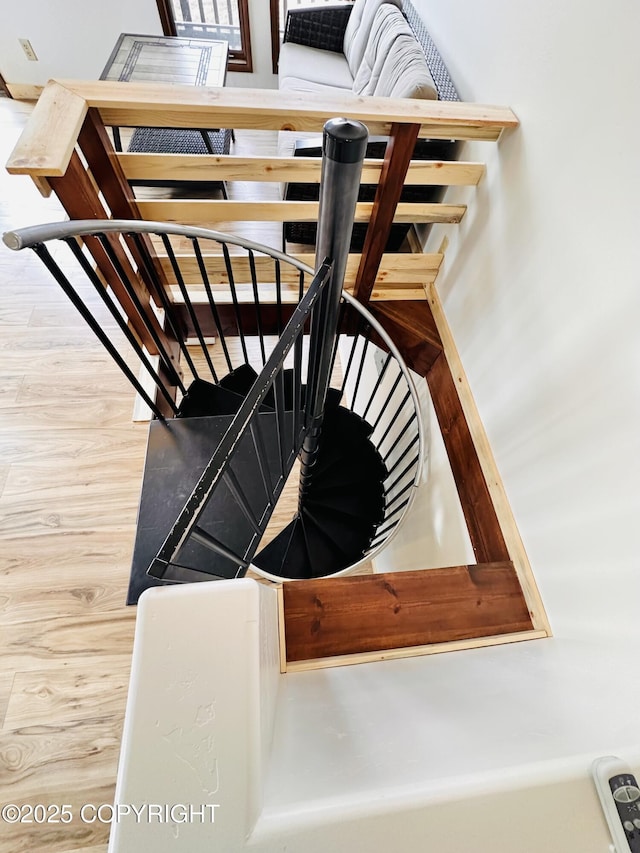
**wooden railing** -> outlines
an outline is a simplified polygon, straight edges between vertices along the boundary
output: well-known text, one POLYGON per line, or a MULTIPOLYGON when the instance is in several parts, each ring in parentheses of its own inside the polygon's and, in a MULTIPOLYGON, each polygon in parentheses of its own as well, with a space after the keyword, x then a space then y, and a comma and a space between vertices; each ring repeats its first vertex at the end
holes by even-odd
MULTIPOLYGON (((457 223, 465 216, 466 205, 398 203, 403 184, 476 186, 485 171, 481 162, 418 162, 411 159, 416 138, 498 141, 504 130, 518 125, 511 109, 466 103, 283 94, 272 90, 216 89, 126 83, 55 81, 48 84, 6 166, 11 173, 29 175, 44 194, 55 192, 71 219, 135 219, 149 217, 210 225, 258 220, 280 223, 318 215, 314 203, 204 200, 200 197, 138 202, 129 181, 166 179, 190 182, 233 181, 320 181, 319 162, 314 159, 247 156, 116 154, 107 127, 227 128, 319 133, 327 119, 342 115, 365 122, 371 134, 389 136, 384 159, 364 164, 363 182, 378 182, 374 203, 357 205, 356 217, 369 223, 363 253, 349 257, 345 286, 367 304, 411 368, 426 379, 451 466, 477 565, 433 574, 431 570, 419 573, 429 611, 438 599, 454 625, 440 644, 430 635, 426 651, 463 647, 549 636, 550 629, 527 557, 433 283, 443 258, 438 254, 383 252, 392 221, 457 223), (479 631, 475 618, 495 592, 499 597, 497 623, 479 631), (530 621, 514 621, 514 576, 523 595, 530 621), (465 586, 452 597, 451 574, 465 578, 465 586)), ((137 272, 137 301, 143 308, 154 300, 154 282, 159 280, 168 296, 165 313, 175 310, 180 328, 180 294, 169 257, 150 239, 144 244, 110 246, 125 275, 132 266, 137 272)), ((158 349, 125 293, 120 300, 135 334, 151 355, 158 349)), ((119 284, 99 239, 85 243, 104 279, 115 291, 119 284)), ((211 253, 203 259, 213 286, 227 284, 223 258, 211 253)), ((250 273, 246 264, 247 282, 237 281, 239 308, 255 319, 250 273)), ((164 326, 153 331, 169 351, 178 344, 164 326)), ((196 270, 181 260, 185 284, 194 283, 196 270)), ((260 282, 261 305, 268 303, 270 281, 260 282)), ((280 283, 284 303, 295 283, 284 278, 280 283)), ((348 626, 348 636, 361 636, 356 616, 348 626)), ((297 256, 313 267, 312 252, 297 256)), ((262 320, 265 335, 269 319, 266 311, 262 320)))
MULTIPOLYGON (((425 300, 425 287, 434 281, 443 256, 436 254, 383 254, 390 222, 457 223, 465 216, 466 205, 439 203, 397 203, 403 182, 418 185, 477 185, 484 172, 483 163, 411 161, 415 138, 497 141, 504 129, 517 126, 517 119, 509 108, 450 102, 285 94, 273 90, 223 89, 128 83, 53 81, 47 85, 7 165, 10 173, 30 175, 44 194, 54 190, 71 218, 140 218, 206 225, 250 221, 284 222, 317 219, 317 203, 293 201, 240 201, 192 197, 136 201, 129 180, 178 180, 195 189, 201 181, 320 182, 320 160, 313 158, 216 155, 115 154, 107 127, 222 128, 320 132, 326 120, 341 114, 365 122, 371 134, 390 136, 385 160, 366 161, 362 182, 379 184, 375 202, 357 204, 356 220, 370 222, 363 256, 352 256, 347 275, 347 287, 363 301, 425 300)), ((313 266, 311 251, 300 257, 313 266)), ((166 269, 166 259, 158 252, 160 266, 166 269)), ((215 267, 219 259, 208 260, 215 267)))

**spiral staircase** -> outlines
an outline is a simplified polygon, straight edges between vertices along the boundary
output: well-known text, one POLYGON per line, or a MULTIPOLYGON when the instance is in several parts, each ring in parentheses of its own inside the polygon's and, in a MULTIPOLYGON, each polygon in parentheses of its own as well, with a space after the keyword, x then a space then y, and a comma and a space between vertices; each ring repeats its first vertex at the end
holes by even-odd
POLYGON ((340 119, 326 130, 316 270, 274 249, 209 230, 166 223, 117 220, 71 222, 31 227, 4 235, 5 244, 15 249, 33 248, 110 354, 150 412, 150 425, 128 599, 133 604, 148 586, 245 576, 248 569, 276 582, 349 573, 374 557, 399 530, 422 474, 423 438, 418 399, 411 377, 391 339, 373 316, 341 288, 367 131, 360 124, 340 119), (267 541, 265 532, 284 490, 297 492, 297 507, 289 524, 267 541), (102 252, 109 265, 111 288, 105 288, 86 247, 102 252), (125 301, 134 306, 141 325, 135 329, 122 308, 125 301), (140 296, 141 279, 151 292, 153 305, 145 305, 140 296), (212 273, 212 257, 224 258, 224 274, 212 273), (131 276, 116 248, 125 251, 136 274, 131 276), (95 305, 109 313, 110 324, 99 321, 95 305), (93 302, 85 297, 87 279, 92 286, 93 302))

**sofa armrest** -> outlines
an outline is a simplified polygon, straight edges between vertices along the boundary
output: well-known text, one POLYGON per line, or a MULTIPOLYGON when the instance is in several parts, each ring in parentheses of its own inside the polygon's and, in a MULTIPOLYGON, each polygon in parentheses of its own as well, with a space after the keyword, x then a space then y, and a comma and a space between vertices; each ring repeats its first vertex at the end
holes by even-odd
POLYGON ((290 42, 339 53, 343 52, 344 35, 352 7, 351 4, 294 9, 288 11, 284 35, 284 42, 290 42))

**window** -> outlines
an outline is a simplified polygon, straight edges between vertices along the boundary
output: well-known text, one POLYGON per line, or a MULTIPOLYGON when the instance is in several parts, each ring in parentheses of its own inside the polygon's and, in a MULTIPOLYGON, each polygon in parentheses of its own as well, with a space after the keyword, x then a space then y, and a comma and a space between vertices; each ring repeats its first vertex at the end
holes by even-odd
POLYGON ((335 2, 335 0, 270 0, 271 22, 271 34, 273 69, 273 73, 277 73, 278 67, 278 61, 280 45, 282 42, 287 14, 290 9, 294 9, 300 6, 322 5, 322 4, 335 2))
POLYGON ((229 48, 228 70, 252 72, 252 65, 249 22, 248 0, 156 0, 165 34, 188 38, 223 40, 228 42, 229 48))

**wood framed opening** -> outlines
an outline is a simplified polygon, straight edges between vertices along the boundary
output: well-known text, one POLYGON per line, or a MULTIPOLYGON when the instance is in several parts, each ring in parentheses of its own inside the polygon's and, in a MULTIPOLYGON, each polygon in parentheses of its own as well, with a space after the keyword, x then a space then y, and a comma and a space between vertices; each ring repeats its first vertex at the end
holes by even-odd
POLYGON ((198 39, 220 39, 228 42, 229 48, 227 71, 253 72, 248 0, 156 0, 164 35, 198 39))

